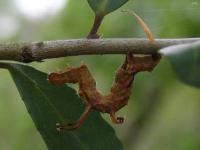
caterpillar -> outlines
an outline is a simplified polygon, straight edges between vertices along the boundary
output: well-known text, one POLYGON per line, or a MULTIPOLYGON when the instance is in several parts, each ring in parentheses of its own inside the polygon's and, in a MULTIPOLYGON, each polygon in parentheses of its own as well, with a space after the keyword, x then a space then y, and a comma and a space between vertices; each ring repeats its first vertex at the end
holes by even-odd
MULTIPOLYGON (((116 72, 115 79, 110 91, 106 95, 102 95, 97 89, 95 80, 91 74, 87 66, 82 64, 80 67, 71 67, 64 71, 56 72, 49 74, 48 79, 51 84, 56 85, 61 85, 66 83, 70 83, 79 84, 79 92, 78 90, 79 95, 85 104, 85 110, 77 121, 73 125, 72 123, 60 124, 61 123, 56 124, 58 132, 65 129, 69 130, 73 130, 81 127, 84 122, 89 114, 92 110, 96 110, 100 112, 107 113, 110 115, 112 122, 116 124, 120 124, 124 122, 124 117, 118 117, 114 114, 123 107, 128 104, 129 97, 130 97, 134 80, 135 75, 139 72, 146 71, 152 71, 159 62, 161 58, 161 55, 157 53, 150 55, 142 56, 134 55, 133 53, 127 52, 124 62, 121 66, 116 72)), ((136 19, 146 34, 148 39, 151 44, 155 44, 155 40, 149 28, 146 24, 135 12, 125 10, 123 11, 136 17, 136 19)), ((98 38, 97 36, 93 37, 92 36, 88 38, 98 38)), ((94 35, 98 35, 95 32, 94 35)))
POLYGON ((123 64, 121 66, 116 72, 115 79, 110 91, 106 95, 102 95, 97 89, 95 80, 91 74, 87 66, 83 64, 79 67, 71 67, 64 71, 56 72, 49 74, 48 78, 50 83, 54 85, 61 85, 67 83, 79 83, 79 89, 78 93, 81 98, 85 104, 85 110, 76 123, 72 124, 71 123, 65 124, 57 124, 57 130, 61 131, 65 129, 70 130, 76 129, 80 127, 84 122, 89 114, 92 110, 96 110, 100 112, 107 113, 109 114, 111 119, 113 123, 120 124, 124 122, 124 117, 116 117, 115 113, 123 107, 128 104, 128 100, 131 94, 132 87, 135 75, 139 72, 144 71, 152 71, 158 63, 160 59, 160 54, 154 54, 146 56, 136 56, 132 53, 128 53, 123 64))

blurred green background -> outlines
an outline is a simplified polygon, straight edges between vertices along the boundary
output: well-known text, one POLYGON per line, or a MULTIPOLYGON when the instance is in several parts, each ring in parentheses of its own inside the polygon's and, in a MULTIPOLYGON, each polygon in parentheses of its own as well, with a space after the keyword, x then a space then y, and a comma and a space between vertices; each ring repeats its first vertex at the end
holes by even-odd
MULTIPOLYGON (((113 125, 109 119, 108 115, 102 115, 115 129, 116 133, 123 143, 126 150, 200 150, 200 90, 185 85, 179 82, 171 70, 170 64, 167 60, 163 59, 153 73, 140 73, 136 78, 132 96, 129 101, 129 105, 122 109, 118 114, 126 117, 124 125, 113 125)), ((4 0, 0 0, 0 38, 1 42, 35 41, 77 38, 84 38, 87 34, 93 22, 94 15, 88 5, 86 0, 4 0)), ((125 14, 120 11, 123 9, 131 9, 138 13, 148 24, 157 38, 171 38, 200 37, 200 0, 131 0, 122 8, 107 16, 102 25, 100 31, 104 38, 129 37, 146 37, 133 17, 125 14)), ((0 69, 0 150, 45 150, 46 147, 27 112, 15 86, 8 72, 0 69)), ((105 56, 88 56, 72 57, 48 60, 43 63, 31 63, 31 65, 40 70, 47 72, 51 72, 55 70, 64 68, 69 64, 74 66, 78 66, 82 60, 87 64, 97 81, 98 87, 104 93, 108 91, 112 83, 114 73, 122 61, 124 56, 116 55, 109 55, 105 56)))

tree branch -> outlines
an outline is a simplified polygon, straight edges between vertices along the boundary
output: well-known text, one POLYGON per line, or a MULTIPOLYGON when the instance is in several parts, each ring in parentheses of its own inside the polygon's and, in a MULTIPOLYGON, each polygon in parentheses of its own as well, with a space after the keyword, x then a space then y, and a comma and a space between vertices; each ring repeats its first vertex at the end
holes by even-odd
POLYGON ((41 61, 44 59, 56 58, 69 56, 86 55, 92 55, 113 54, 124 54, 128 52, 132 52, 136 54, 149 54, 157 52, 161 48, 173 45, 194 42, 200 40, 200 38, 175 39, 157 39, 155 45, 149 43, 147 39, 140 39, 131 38, 127 39, 81 39, 63 40, 53 41, 22 43, 14 43, 0 44, 0 60, 9 60, 22 62, 27 63, 35 61, 41 61))

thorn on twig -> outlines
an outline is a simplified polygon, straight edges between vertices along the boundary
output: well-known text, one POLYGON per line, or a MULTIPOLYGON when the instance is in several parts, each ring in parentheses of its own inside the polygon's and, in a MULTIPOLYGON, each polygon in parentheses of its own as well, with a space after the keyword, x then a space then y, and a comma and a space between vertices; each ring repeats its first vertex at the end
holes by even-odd
POLYGON ((140 26, 144 31, 148 39, 151 44, 155 44, 155 39, 150 29, 143 19, 133 11, 129 10, 122 10, 122 12, 125 12, 136 17, 136 19, 138 22, 140 26))

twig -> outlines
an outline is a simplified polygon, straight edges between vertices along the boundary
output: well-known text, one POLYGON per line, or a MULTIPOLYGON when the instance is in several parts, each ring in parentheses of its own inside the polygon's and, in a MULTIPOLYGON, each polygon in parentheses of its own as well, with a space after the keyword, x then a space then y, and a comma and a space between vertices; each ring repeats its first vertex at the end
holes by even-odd
POLYGON ((150 54, 155 53, 161 48, 173 45, 194 42, 200 40, 200 38, 173 39, 157 39, 155 44, 150 44, 147 39, 124 38, 120 39, 80 39, 64 40, 52 41, 38 42, 14 43, 0 44, 0 60, 9 60, 22 62, 27 63, 35 61, 41 61, 44 59, 57 58, 62 57, 82 55, 91 55, 114 54, 124 54, 130 52, 137 54, 150 54))

